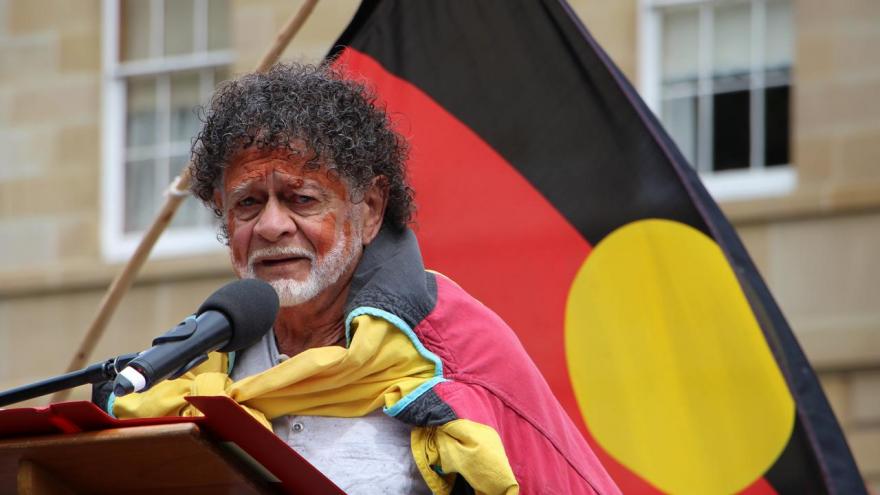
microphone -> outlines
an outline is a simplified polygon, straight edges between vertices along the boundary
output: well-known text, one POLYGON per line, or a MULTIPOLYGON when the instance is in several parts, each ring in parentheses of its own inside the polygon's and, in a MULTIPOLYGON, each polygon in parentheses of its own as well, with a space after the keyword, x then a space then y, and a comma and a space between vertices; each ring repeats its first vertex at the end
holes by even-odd
POLYGON ((270 329, 276 318, 279 308, 279 300, 275 291, 268 283, 254 279, 244 279, 227 284, 207 298, 194 315, 188 317, 173 329, 153 340, 153 347, 141 353, 116 376, 113 388, 114 394, 119 397, 135 392, 143 391, 168 378, 177 378, 190 369, 207 360, 209 352, 217 350, 228 352, 244 349, 255 343, 270 329))

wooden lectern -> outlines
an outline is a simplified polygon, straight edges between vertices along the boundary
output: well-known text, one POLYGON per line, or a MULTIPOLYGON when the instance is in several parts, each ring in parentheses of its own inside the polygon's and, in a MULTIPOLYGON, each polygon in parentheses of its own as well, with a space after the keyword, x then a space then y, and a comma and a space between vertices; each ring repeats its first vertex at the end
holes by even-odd
POLYGON ((193 397, 187 399, 206 415, 194 418, 154 418, 119 420, 111 417, 89 402, 73 402, 54 404, 47 407, 0 410, 0 494, 44 495, 77 494, 252 494, 275 493, 304 494, 344 494, 341 490, 270 431, 258 423, 233 401, 225 397, 193 397))

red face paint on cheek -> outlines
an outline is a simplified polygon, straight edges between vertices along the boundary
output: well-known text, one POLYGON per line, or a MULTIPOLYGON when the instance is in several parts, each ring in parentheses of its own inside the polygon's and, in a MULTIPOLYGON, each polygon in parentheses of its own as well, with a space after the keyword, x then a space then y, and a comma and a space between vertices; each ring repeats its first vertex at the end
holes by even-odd
POLYGON ((337 227, 336 215, 333 213, 329 213, 322 219, 318 236, 313 240, 315 244, 315 248, 320 256, 324 256, 327 252, 331 250, 336 243, 337 227))
POLYGON ((234 259, 238 260, 241 253, 239 253, 241 247, 234 241, 237 239, 236 232, 237 232, 235 220, 231 215, 227 215, 226 222, 227 232, 229 241, 229 245, 232 251, 234 259))
MULTIPOLYGON (((244 269, 247 265, 249 254, 250 244, 253 228, 253 223, 243 222, 237 222, 235 218, 230 215, 227 219, 228 240, 231 256, 234 264, 237 269, 244 269)), ((239 275, 244 275, 240 272, 239 275)))

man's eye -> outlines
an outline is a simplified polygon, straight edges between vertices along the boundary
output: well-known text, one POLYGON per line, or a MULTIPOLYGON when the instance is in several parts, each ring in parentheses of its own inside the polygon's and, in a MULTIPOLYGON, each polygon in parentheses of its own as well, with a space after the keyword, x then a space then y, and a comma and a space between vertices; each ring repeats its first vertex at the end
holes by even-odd
POLYGON ((246 197, 238 202, 238 205, 242 207, 248 207, 253 206, 257 204, 257 200, 255 198, 251 197, 246 197))
POLYGON ((296 204, 305 205, 305 204, 309 204, 315 201, 315 198, 309 196, 299 195, 295 195, 293 199, 296 204))

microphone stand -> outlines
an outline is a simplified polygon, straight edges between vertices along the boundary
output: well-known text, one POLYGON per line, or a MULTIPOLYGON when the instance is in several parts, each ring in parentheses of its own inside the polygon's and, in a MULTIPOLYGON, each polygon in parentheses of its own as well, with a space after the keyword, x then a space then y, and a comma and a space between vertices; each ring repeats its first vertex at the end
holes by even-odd
POLYGON ((132 360, 137 357, 139 353, 131 353, 118 356, 105 361, 93 364, 87 367, 30 384, 14 388, 0 393, 0 407, 82 385, 93 384, 115 379, 116 375, 132 360))

